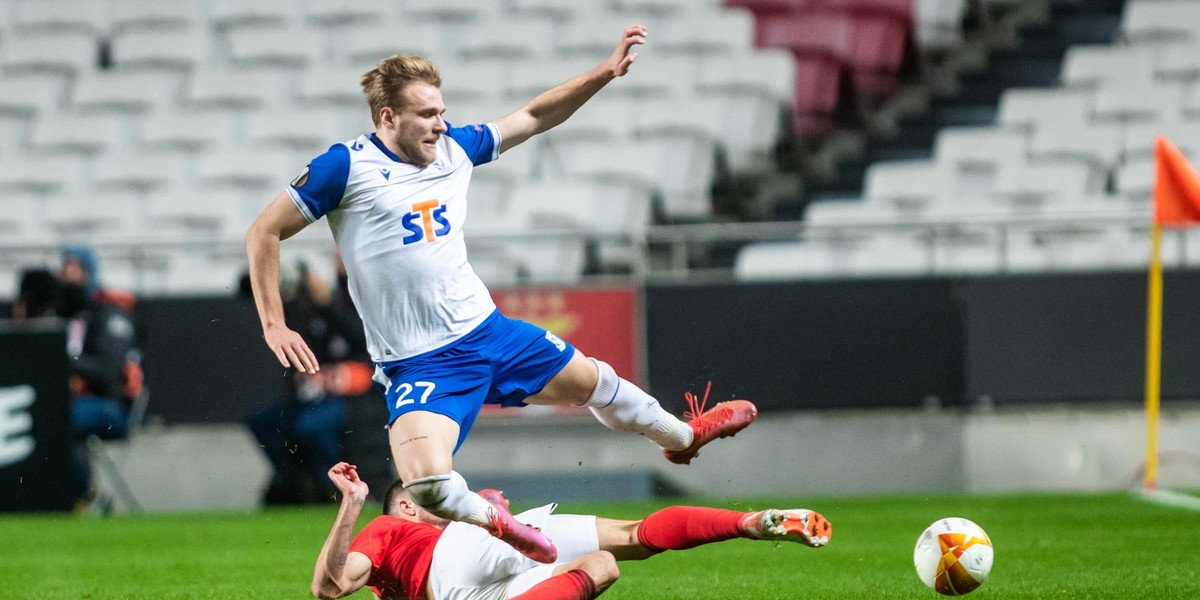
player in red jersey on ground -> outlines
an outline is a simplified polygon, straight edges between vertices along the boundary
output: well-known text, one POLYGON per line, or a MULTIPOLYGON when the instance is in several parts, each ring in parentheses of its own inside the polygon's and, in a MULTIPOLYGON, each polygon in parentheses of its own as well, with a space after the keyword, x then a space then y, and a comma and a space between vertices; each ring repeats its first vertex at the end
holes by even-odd
MULTIPOLYGON (((803 509, 772 509, 749 513, 714 508, 674 506, 653 513, 637 522, 582 515, 553 515, 554 504, 521 513, 518 518, 541 528, 558 544, 558 563, 540 565, 479 528, 437 517, 417 505, 399 483, 393 484, 384 497, 385 515, 375 518, 355 537, 356 522, 369 491, 352 464, 338 463, 328 474, 343 496, 340 509, 315 566, 312 591, 319 598, 341 598, 369 585, 378 597, 417 600, 585 600, 598 596, 620 577, 616 561, 645 559, 667 550, 681 550, 715 542, 739 538, 790 541, 813 547, 823 546, 830 540, 831 526, 819 513, 803 509)), ((490 501, 508 506, 498 490, 480 491, 490 501)))

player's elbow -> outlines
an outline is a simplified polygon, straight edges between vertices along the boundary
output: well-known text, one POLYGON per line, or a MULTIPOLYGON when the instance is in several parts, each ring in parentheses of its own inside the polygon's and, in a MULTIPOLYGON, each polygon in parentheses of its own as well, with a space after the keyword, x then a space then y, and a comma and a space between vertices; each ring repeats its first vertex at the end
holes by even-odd
POLYGON ((331 578, 326 577, 320 579, 314 580, 311 587, 311 591, 314 596, 322 600, 331 600, 345 597, 358 590, 346 588, 331 578))

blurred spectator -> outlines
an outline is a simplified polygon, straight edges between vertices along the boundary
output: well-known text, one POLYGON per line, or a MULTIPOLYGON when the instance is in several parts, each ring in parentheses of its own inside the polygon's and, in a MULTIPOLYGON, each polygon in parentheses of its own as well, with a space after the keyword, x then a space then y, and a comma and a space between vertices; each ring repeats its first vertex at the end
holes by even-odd
POLYGON ((13 306, 13 318, 18 322, 41 318, 60 318, 65 322, 69 363, 70 423, 77 442, 74 451, 77 497, 84 500, 91 494, 91 480, 85 441, 92 435, 105 439, 123 438, 127 435, 129 408, 133 399, 142 393, 143 378, 133 316, 134 298, 127 293, 104 289, 100 286, 96 259, 90 248, 72 247, 64 251, 61 269, 57 277, 48 270, 32 269, 23 273, 17 298, 13 306))
POLYGON ((263 500, 270 505, 334 500, 335 490, 325 473, 344 458, 345 398, 366 394, 371 386, 371 370, 362 323, 349 295, 344 267, 337 259, 338 283, 332 287, 313 274, 303 264, 280 273, 286 324, 313 342, 311 348, 326 367, 313 375, 288 371, 289 384, 287 396, 280 401, 249 414, 246 422, 274 467, 273 478, 263 500))

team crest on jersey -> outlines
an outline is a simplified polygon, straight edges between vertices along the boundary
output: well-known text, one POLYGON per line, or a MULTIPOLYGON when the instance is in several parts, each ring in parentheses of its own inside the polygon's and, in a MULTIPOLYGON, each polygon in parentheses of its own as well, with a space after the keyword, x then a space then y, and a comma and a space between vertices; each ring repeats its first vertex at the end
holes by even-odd
POLYGON ((296 188, 301 188, 307 183, 309 174, 309 168, 305 167, 301 174, 296 177, 291 183, 291 187, 296 188))

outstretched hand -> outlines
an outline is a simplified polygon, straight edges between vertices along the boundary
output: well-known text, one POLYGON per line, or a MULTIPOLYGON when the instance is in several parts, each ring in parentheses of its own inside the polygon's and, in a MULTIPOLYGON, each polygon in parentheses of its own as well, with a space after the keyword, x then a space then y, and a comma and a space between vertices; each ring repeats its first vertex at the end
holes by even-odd
POLYGON ((355 466, 344 462, 339 462, 329 470, 328 476, 343 497, 359 500, 365 500, 370 492, 367 483, 360 479, 355 466))
POLYGON ((621 39, 608 62, 614 76, 621 77, 628 73, 630 66, 638 59, 638 54, 632 51, 633 46, 645 44, 647 29, 641 25, 631 25, 625 30, 621 39))
POLYGON ((314 354, 300 335, 294 331, 285 327, 275 327, 264 330, 264 339, 277 358, 284 367, 293 367, 303 373, 316 373, 319 369, 319 364, 314 354))

